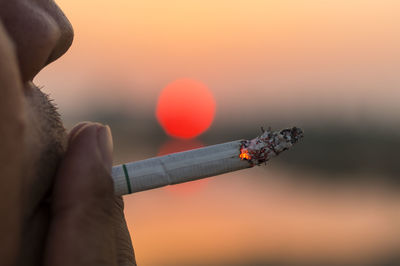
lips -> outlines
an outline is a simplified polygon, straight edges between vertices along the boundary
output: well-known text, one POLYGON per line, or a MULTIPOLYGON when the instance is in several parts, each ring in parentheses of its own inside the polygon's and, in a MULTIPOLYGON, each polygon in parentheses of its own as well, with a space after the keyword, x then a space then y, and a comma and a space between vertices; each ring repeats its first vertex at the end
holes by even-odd
POLYGON ((54 2, 48 1, 14 0, 1 4, 0 17, 16 48, 22 79, 23 82, 32 81, 35 76, 47 65, 63 55, 68 49, 72 43, 73 37, 73 32, 72 27, 66 17, 54 2))

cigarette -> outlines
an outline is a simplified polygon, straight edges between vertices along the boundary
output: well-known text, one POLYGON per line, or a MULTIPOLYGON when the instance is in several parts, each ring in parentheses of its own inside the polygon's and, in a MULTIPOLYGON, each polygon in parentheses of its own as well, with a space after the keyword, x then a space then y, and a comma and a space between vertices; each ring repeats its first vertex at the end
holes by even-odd
POLYGON ((205 147, 177 153, 170 154, 115 166, 112 169, 112 175, 116 195, 124 195, 166 186, 218 175, 225 173, 248 168, 265 163, 273 157, 290 148, 303 137, 303 132, 300 128, 295 127, 273 132, 270 130, 264 131, 261 135, 251 140, 239 140, 205 147))

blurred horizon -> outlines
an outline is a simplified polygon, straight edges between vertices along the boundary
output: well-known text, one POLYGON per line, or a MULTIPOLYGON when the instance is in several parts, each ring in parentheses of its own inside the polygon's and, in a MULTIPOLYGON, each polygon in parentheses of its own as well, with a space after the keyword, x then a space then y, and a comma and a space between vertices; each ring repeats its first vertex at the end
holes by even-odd
POLYGON ((259 135, 262 127, 276 129, 297 126, 305 130, 305 138, 291 150, 270 161, 267 165, 208 179, 196 188, 178 187, 183 193, 166 188, 125 196, 125 211, 139 265, 400 265, 400 191, 398 155, 400 144, 400 33, 400 1, 390 0, 288 1, 260 0, 214 1, 154 0, 144 1, 97 1, 57 0, 75 28, 74 44, 65 56, 42 71, 33 81, 54 99, 67 129, 80 121, 91 120, 110 125, 113 132, 115 164, 148 158, 186 147, 197 147, 259 135), (156 104, 161 91, 170 83, 183 78, 197 80, 205 84, 215 97, 216 114, 210 128, 198 137, 186 141, 169 137, 156 120, 156 104))

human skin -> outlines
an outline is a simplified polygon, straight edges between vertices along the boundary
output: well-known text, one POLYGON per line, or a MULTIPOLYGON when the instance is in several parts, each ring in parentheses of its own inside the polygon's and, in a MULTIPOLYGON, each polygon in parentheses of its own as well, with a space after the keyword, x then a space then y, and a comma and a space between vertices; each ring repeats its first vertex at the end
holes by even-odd
POLYGON ((57 111, 47 96, 31 82, 41 69, 64 54, 72 43, 73 35, 72 27, 62 12, 52 0, 0 0, 0 207, 1 212, 0 227, 0 265, 134 265, 135 261, 132 246, 124 217, 122 199, 114 196, 110 172, 112 165, 112 140, 110 128, 97 123, 86 122, 78 125, 68 133, 64 129, 57 111))

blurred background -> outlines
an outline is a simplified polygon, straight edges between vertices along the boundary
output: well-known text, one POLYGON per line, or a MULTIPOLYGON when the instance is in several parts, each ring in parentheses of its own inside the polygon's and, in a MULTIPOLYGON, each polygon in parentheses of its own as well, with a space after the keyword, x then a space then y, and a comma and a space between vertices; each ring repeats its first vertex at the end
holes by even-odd
POLYGON ((139 265, 400 265, 400 181, 399 177, 400 119, 400 2, 395 0, 352 0, 318 1, 245 0, 226 1, 149 0, 145 1, 57 0, 75 28, 75 41, 69 52, 62 58, 45 69, 34 81, 57 102, 67 129, 82 120, 98 121, 112 126, 115 144, 115 164, 242 138, 253 138, 261 132, 260 126, 276 128, 298 126, 304 129, 306 138, 293 149, 263 166, 183 185, 125 196, 126 214, 139 265), (174 138, 157 113, 161 92, 183 78, 189 81, 184 93, 171 93, 169 100, 193 109, 188 121, 183 119, 174 138), (199 123, 200 119, 203 126, 191 135, 179 139, 179 130, 199 123), (206 100, 191 93, 198 84, 210 96, 206 100))

